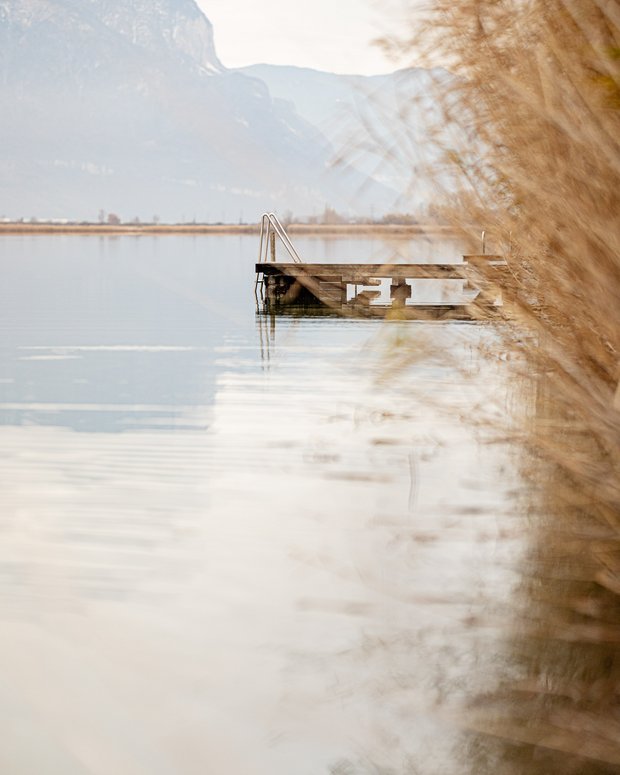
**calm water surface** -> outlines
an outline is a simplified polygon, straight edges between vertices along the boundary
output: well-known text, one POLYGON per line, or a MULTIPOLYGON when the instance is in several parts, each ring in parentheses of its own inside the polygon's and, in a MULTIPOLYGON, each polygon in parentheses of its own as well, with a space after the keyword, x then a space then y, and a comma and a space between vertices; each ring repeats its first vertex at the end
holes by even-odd
MULTIPOLYGON (((511 400, 501 363, 481 362, 475 346, 491 333, 476 325, 399 323, 329 317, 273 318, 256 314, 253 290, 257 238, 232 236, 90 237, 0 237, 0 515, 0 658, 2 662, 0 771, 17 775, 205 775, 311 775, 373 772, 372 761, 398 772, 465 772, 448 709, 492 676, 478 668, 481 647, 468 622, 510 593, 519 545, 514 529, 514 494, 519 485, 510 449, 484 444, 468 419, 478 403, 506 412, 511 400)), ((299 253, 316 261, 459 260, 460 249, 451 243, 300 239, 299 253)), ((483 649, 493 649, 493 635, 486 635, 483 649)))

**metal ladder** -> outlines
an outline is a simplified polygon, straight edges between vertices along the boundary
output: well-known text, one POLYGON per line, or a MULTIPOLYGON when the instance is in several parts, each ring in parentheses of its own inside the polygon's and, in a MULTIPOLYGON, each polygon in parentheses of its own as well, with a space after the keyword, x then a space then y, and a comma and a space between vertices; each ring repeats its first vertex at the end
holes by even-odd
MULTIPOLYGON (((259 247, 258 263, 276 262, 276 237, 279 238, 294 263, 302 263, 302 260, 293 245, 285 229, 277 217, 274 213, 264 213, 261 218, 260 238, 259 247)), ((255 296, 258 301, 259 291, 260 287, 260 298, 264 299, 264 274, 258 270, 256 274, 255 291, 255 296)))

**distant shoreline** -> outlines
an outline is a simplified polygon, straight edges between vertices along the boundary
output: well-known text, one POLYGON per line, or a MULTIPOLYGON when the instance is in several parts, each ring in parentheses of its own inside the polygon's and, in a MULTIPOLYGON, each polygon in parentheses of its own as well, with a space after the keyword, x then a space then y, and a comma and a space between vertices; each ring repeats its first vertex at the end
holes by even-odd
MULTIPOLYGON (((73 234, 90 236, 101 235, 130 235, 134 236, 188 234, 200 235, 217 234, 260 234, 260 224, 108 224, 90 223, 60 224, 56 223, 4 222, 0 224, 0 234, 11 235, 38 235, 73 234)), ((447 235, 454 234, 450 226, 435 224, 303 224, 293 223, 286 227, 288 233, 308 236, 373 234, 379 236, 405 236, 429 233, 447 235)))

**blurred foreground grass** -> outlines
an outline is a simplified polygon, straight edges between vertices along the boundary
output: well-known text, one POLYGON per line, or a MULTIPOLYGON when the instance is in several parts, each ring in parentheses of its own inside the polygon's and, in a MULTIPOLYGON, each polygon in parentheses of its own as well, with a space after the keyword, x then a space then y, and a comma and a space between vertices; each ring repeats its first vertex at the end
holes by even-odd
MULTIPOLYGON (((620 9, 617 3, 598 0, 432 0, 421 25, 418 5, 410 3, 411 30, 387 45, 448 64, 455 78, 438 78, 438 96, 444 112, 431 137, 443 159, 431 172, 441 184, 445 218, 472 239, 484 227, 505 255, 511 274, 502 286, 504 326, 500 330, 504 351, 517 353, 514 378, 530 385, 528 392, 536 398, 517 429, 530 487, 528 552, 505 646, 514 674, 494 691, 471 701, 460 722, 476 734, 470 739, 472 773, 612 773, 620 768, 620 50, 620 9)), ((481 281, 493 283, 493 276, 482 274, 481 281)))

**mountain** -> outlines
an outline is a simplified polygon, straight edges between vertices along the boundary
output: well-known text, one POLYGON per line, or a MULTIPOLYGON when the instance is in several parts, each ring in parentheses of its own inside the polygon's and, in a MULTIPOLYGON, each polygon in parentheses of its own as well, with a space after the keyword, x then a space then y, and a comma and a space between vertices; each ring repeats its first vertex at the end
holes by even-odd
POLYGON ((326 203, 349 214, 389 209, 397 195, 389 179, 366 181, 366 169, 331 166, 335 137, 314 123, 317 117, 275 90, 275 98, 257 73, 228 70, 216 56, 212 25, 192 0, 0 0, 0 99, 4 108, 0 131, 0 216, 95 218, 100 210, 119 213, 124 219, 160 217, 165 220, 252 220, 268 208, 309 214, 322 211, 326 203))
POLYGON ((258 79, 267 85, 272 96, 285 102, 320 133, 337 158, 349 163, 369 177, 401 193, 402 206, 421 205, 432 200, 434 191, 427 167, 438 158, 429 139, 443 122, 439 108, 433 96, 435 90, 451 80, 452 75, 442 68, 407 68, 390 74, 373 76, 341 75, 300 67, 258 64, 238 69, 238 72, 258 79))

